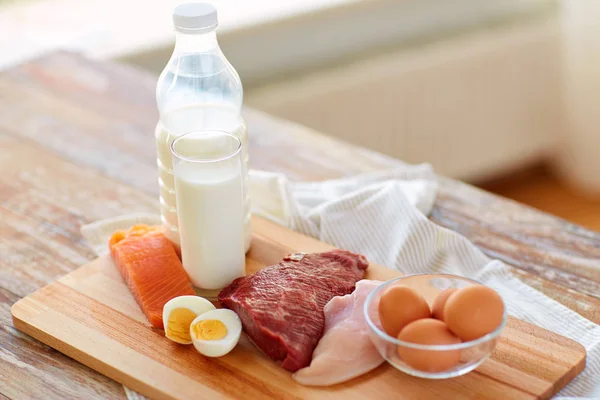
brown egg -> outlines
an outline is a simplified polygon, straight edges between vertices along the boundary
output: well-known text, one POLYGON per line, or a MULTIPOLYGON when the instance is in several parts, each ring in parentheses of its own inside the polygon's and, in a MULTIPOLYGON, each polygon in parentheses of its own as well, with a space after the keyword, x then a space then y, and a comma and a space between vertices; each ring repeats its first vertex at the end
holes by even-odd
POLYGON ((457 291, 449 297, 444 308, 444 320, 451 331, 463 341, 471 341, 483 336, 494 331, 502 322, 504 311, 504 304, 502 298, 495 290, 483 285, 475 285, 463 288, 457 291))
MULTIPOLYGON (((414 343, 430 345, 447 345, 460 343, 460 339, 453 334, 444 322, 436 319, 428 318, 415 321, 404 327, 398 336, 398 340, 414 343)), ((402 346, 398 346, 397 352, 402 359, 410 366, 418 370, 429 372, 442 372, 450 369, 459 363, 461 355, 460 350, 450 350, 442 351, 413 349, 402 346)))
POLYGON ((448 288, 439 293, 436 297, 433 303, 432 309, 432 313, 433 317, 440 320, 444 321, 444 308, 447 301, 450 296, 459 289, 453 288, 448 288))
POLYGON ((416 320, 431 317, 431 312, 429 306, 424 298, 414 290, 410 288, 402 286, 393 286, 383 293, 379 303, 379 317, 384 331, 389 335, 393 337, 397 337, 403 327, 416 320))

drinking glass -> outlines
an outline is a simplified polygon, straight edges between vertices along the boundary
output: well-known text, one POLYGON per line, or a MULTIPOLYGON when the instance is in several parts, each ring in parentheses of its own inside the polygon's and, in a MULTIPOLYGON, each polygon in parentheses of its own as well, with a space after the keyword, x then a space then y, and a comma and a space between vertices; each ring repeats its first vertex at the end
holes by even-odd
POLYGON ((243 166, 241 154, 241 141, 235 136, 227 132, 215 130, 187 132, 174 140, 171 146, 177 210, 183 265, 193 285, 201 289, 215 290, 225 287, 235 279, 245 274, 243 166))

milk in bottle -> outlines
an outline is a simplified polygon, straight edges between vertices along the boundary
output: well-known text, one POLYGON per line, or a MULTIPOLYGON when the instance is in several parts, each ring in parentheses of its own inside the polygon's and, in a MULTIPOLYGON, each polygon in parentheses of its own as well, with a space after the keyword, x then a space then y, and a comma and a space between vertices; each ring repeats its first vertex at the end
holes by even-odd
POLYGON ((173 18, 176 34, 176 42, 173 54, 158 80, 156 95, 160 118, 155 131, 160 194, 161 218, 168 236, 174 243, 180 243, 177 215, 177 205, 174 185, 173 168, 170 147, 176 137, 189 132, 214 129, 227 132, 237 137, 242 143, 242 173, 244 204, 244 246, 247 251, 250 245, 250 201, 247 182, 248 158, 247 132, 246 125, 241 115, 243 96, 243 90, 238 74, 227 60, 219 47, 216 36, 217 20, 217 11, 211 4, 198 2, 182 3, 174 9, 173 18))

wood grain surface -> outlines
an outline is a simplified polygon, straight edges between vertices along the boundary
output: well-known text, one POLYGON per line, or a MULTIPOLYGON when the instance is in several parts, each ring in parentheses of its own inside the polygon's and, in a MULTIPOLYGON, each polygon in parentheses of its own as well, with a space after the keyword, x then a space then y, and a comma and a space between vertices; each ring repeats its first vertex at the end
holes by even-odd
MULTIPOLYGON (((289 398, 350 399, 388 398, 405 399, 438 399, 440 394, 449 399, 546 399, 559 390, 582 370, 585 364, 585 351, 580 344, 530 324, 511 318, 503 332, 493 356, 473 373, 452 380, 432 381, 411 377, 397 371, 387 363, 368 374, 342 384, 324 388, 313 388, 300 385, 291 380, 291 375, 266 357, 245 336, 230 355, 216 359, 202 357, 190 346, 176 345, 165 338, 162 330, 152 329, 108 256, 104 256, 80 268, 21 300, 12 307, 14 325, 20 330, 65 353, 86 365, 152 398, 167 399, 214 398, 218 397, 264 399, 289 398)), ((331 246, 291 231, 262 219, 253 218, 253 243, 246 262, 248 274, 278 262, 287 254, 298 251, 315 252, 330 250, 331 246)), ((397 272, 372 264, 367 271, 367 279, 386 280, 398 275, 397 272)))
MULTIPOLYGON (((157 119, 154 96, 155 77, 133 68, 102 61, 88 60, 71 53, 55 53, 0 73, 0 247, 0 375, 12 383, 0 386, 0 394, 12 399, 38 398, 51 381, 53 390, 45 389, 48 398, 125 398, 121 386, 15 330, 10 322, 9 307, 18 300, 95 257, 78 232, 81 224, 134 211, 153 211, 158 209, 153 130, 157 119)), ((600 323, 600 234, 453 180, 440 178, 441 187, 431 218, 434 222, 460 232, 473 241, 487 253, 508 263, 520 279, 596 323, 600 323)), ((327 179, 399 165, 400 161, 330 138, 301 126, 273 118, 258 111, 246 110, 252 168, 284 172, 294 179, 327 179)))

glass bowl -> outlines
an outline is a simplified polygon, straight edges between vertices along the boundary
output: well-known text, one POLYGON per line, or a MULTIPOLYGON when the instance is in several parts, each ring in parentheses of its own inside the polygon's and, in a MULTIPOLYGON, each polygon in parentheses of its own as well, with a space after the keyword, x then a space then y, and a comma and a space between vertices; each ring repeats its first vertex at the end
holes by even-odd
POLYGON ((479 282, 459 276, 446 274, 419 274, 400 277, 383 283, 370 293, 364 305, 363 311, 369 330, 371 340, 384 359, 397 369, 410 375, 430 379, 444 379, 464 375, 481 365, 493 351, 495 347, 499 336, 507 321, 507 313, 505 308, 502 321, 496 330, 476 340, 448 345, 424 345, 401 341, 385 333, 380 322, 378 310, 379 299, 386 289, 393 286, 405 286, 413 289, 423 296, 431 306, 437 294, 448 288, 461 288, 478 284, 479 282), (433 358, 437 356, 443 357, 451 352, 460 352, 460 361, 452 368, 439 372, 434 372, 416 369, 404 361, 397 351, 400 349, 412 349, 424 352, 419 356, 433 358))

